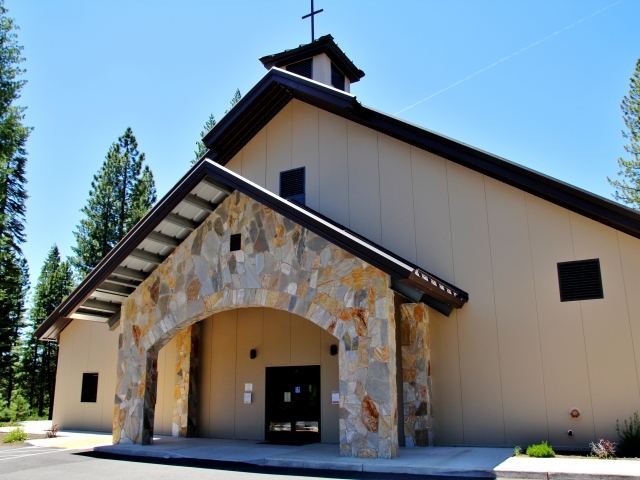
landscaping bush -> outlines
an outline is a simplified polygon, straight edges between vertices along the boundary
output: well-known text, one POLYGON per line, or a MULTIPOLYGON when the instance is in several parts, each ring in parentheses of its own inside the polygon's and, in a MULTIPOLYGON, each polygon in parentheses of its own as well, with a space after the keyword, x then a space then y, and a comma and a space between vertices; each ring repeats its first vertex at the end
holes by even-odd
POLYGON ((612 459, 616 457, 617 444, 603 439, 601 439, 596 443, 592 442, 590 445, 592 449, 591 457, 592 456, 603 459, 612 459))
POLYGON ((624 427, 620 427, 619 421, 616 421, 616 430, 620 438, 620 442, 618 444, 618 451, 620 456, 629 457, 640 457, 640 417, 637 411, 628 419, 630 421, 624 420, 624 427))
POLYGON ((46 438, 52 438, 57 437, 57 434, 59 430, 59 425, 57 424, 52 424, 51 428, 45 431, 46 438))
POLYGON ((3 443, 23 442, 28 439, 28 436, 20 426, 7 434, 3 439, 3 443))
POLYGON ((552 448, 552 447, 548 445, 546 441, 543 441, 542 443, 529 446, 526 451, 526 454, 531 457, 542 458, 546 458, 555 457, 555 453, 552 448))

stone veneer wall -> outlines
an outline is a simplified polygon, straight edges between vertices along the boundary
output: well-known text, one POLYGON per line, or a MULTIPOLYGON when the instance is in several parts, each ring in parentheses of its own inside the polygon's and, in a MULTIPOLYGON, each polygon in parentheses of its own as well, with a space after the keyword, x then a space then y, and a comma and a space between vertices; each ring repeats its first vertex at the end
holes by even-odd
POLYGON ((157 357, 159 349, 180 331, 213 314, 228 309, 259 306, 284 310, 307 318, 339 339, 340 417, 340 455, 347 456, 393 458, 397 456, 398 442, 394 304, 388 275, 239 192, 234 192, 136 289, 123 305, 121 315, 116 392, 113 421, 113 443, 152 443, 157 381, 157 357), (230 234, 242 234, 242 250, 229 252, 230 234))
POLYGON ((176 334, 176 360, 175 365, 174 404, 172 422, 172 436, 195 437, 197 422, 197 385, 198 353, 200 324, 194 324, 176 334))
POLYGON ((402 356, 403 380, 404 425, 405 443, 407 447, 419 446, 423 448, 432 444, 431 413, 431 388, 429 342, 428 307, 422 303, 414 304, 408 303, 401 305, 401 317, 400 332, 402 356))

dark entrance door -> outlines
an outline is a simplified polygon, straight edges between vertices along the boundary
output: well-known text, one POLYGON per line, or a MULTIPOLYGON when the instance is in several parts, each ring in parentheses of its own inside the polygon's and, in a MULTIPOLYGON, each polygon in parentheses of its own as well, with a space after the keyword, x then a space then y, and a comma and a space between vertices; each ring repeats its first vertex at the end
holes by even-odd
POLYGON ((320 441, 320 366, 302 366, 298 367, 266 367, 266 429, 265 436, 267 440, 311 443, 320 441))

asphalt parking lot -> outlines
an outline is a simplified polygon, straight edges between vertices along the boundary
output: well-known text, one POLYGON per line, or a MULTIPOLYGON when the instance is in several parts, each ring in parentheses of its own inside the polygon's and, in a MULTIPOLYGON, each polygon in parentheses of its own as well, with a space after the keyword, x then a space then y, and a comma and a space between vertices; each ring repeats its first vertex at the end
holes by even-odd
MULTIPOLYGON (((343 479, 394 480, 407 479, 407 475, 399 475, 341 472, 295 469, 262 467, 245 464, 222 462, 173 459, 156 459, 136 457, 118 457, 89 450, 20 446, 0 446, 0 478, 22 479, 47 478, 81 479, 92 478, 119 479, 180 478, 181 480, 200 479, 233 480, 273 480, 279 478, 288 480, 309 479, 343 479)), ((444 480, 445 477, 426 476, 411 476, 412 479, 444 480)))

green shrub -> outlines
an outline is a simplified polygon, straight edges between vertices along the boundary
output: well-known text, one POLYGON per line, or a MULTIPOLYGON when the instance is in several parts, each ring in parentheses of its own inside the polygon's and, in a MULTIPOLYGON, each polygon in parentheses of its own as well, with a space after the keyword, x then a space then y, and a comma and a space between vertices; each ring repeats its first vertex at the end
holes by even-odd
POLYGON ((514 456, 519 456, 523 455, 523 451, 521 447, 520 446, 516 446, 514 449, 514 456))
POLYGON ((3 439, 3 443, 23 442, 28 439, 28 436, 20 426, 7 434, 3 439))
POLYGON ((555 457, 555 453, 552 448, 552 447, 548 445, 546 441, 543 441, 542 443, 529 446, 526 451, 526 454, 531 457, 542 458, 548 458, 555 457))
POLYGON ((26 399, 19 394, 17 394, 12 396, 10 407, 5 406, 0 411, 0 421, 6 421, 13 422, 25 420, 29 417, 31 413, 29 405, 26 399))
POLYGON ((640 417, 637 411, 629 419, 629 421, 624 420, 624 427, 620 427, 619 421, 616 421, 616 430, 620 439, 618 446, 619 455, 625 457, 640 457, 640 417))

